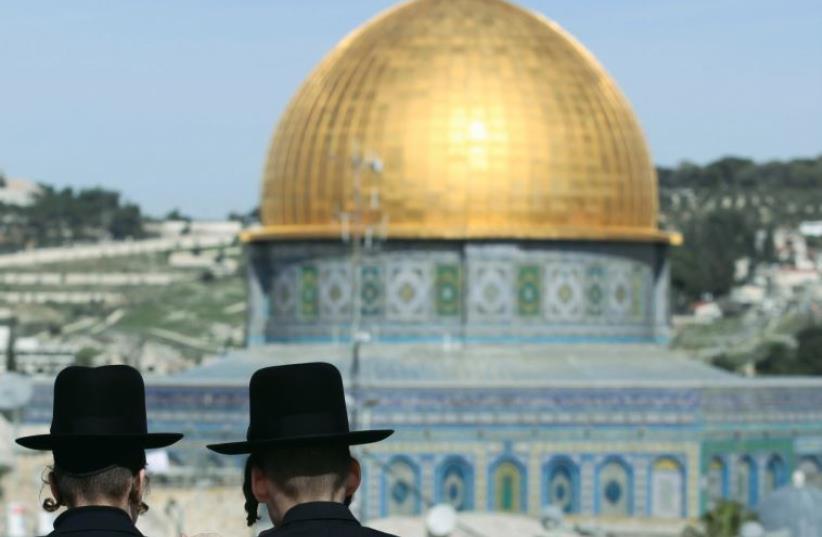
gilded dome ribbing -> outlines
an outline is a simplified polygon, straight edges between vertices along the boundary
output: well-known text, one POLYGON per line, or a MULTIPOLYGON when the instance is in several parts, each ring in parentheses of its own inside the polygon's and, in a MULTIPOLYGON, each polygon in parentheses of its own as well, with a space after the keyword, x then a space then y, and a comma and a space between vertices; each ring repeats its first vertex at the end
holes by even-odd
POLYGON ((498 238, 669 240, 657 227, 657 180, 643 134, 628 103, 596 59, 556 24, 501 0, 417 0, 395 7, 349 35, 321 62, 292 99, 275 132, 264 173, 261 217, 263 228, 250 234, 249 239, 338 237, 357 213, 365 223, 381 222, 389 237, 447 239, 498 238), (382 164, 371 167, 351 164, 355 157, 382 164))

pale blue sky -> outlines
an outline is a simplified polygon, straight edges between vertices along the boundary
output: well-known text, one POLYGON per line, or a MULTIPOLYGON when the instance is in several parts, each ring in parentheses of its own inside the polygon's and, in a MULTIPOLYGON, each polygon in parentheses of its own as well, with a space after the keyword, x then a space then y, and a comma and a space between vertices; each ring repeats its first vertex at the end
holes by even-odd
MULTIPOLYGON (((222 217, 231 210, 246 210, 257 203, 261 168, 271 132, 290 95, 317 62, 342 36, 395 1, 381 0, 0 0, 0 168, 13 177, 25 177, 60 185, 101 185, 119 190, 152 213, 161 215, 175 206, 198 217, 222 217)), ((761 160, 822 154, 822 1, 807 0, 519 0, 558 22, 584 43, 616 79, 636 109, 657 163, 673 164, 684 159, 703 162, 731 153, 761 160)))

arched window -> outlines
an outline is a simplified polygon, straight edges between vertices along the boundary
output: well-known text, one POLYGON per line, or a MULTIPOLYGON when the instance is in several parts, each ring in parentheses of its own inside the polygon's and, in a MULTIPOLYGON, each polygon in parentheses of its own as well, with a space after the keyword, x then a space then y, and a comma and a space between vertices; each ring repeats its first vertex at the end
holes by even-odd
POLYGON ((419 492, 420 486, 420 476, 418 467, 409 459, 405 457, 397 457, 390 462, 383 476, 383 496, 384 514, 389 516, 394 515, 412 515, 420 513, 421 505, 421 500, 419 492))
POLYGON ((569 458, 564 456, 559 456, 552 459, 543 467, 543 505, 555 505, 560 508, 566 513, 578 513, 580 503, 579 499, 580 489, 579 467, 569 458))
POLYGON ((524 466, 512 459, 507 459, 497 463, 492 469, 491 483, 493 488, 492 494, 494 510, 506 512, 526 512, 526 494, 525 473, 524 466))
POLYGON ((685 487, 684 471, 680 463, 672 458, 665 457, 657 460, 652 467, 651 488, 651 515, 655 517, 670 518, 676 518, 685 517, 685 487))
POLYGON ((767 494, 781 487, 787 483, 788 478, 787 471, 787 467, 782 457, 776 454, 771 456, 767 463, 764 490, 766 494, 767 494))
POLYGON ((452 505, 457 511, 474 510, 473 469, 469 463, 461 457, 453 456, 446 459, 440 464, 437 470, 437 484, 436 499, 438 503, 446 503, 452 505))
POLYGON ((749 456, 745 455, 738 459, 736 481, 736 488, 735 499, 744 505, 750 507, 754 507, 758 500, 758 480, 756 462, 749 456))
POLYGON ((726 497, 728 492, 728 483, 727 466, 722 458, 718 456, 711 459, 708 469, 707 482, 708 508, 712 508, 718 501, 726 497))
POLYGON ((633 482, 630 468, 625 461, 617 457, 611 457, 599 466, 597 473, 596 513, 606 516, 631 516, 633 509, 633 482))

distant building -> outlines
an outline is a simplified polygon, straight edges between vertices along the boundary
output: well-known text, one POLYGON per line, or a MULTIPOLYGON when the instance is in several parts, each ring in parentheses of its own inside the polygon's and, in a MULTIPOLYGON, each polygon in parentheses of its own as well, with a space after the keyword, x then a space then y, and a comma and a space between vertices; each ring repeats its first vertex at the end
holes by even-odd
MULTIPOLYGON (((50 378, 62 369, 75 363, 75 349, 64 345, 44 344, 31 337, 15 338, 13 346, 16 369, 18 373, 34 376, 42 376, 50 378)), ((7 368, 10 330, 8 326, 0 326, 0 372, 5 372, 7 368)))
POLYGON ((240 222, 229 220, 221 221, 223 220, 161 220, 157 221, 145 222, 144 227, 145 231, 151 235, 159 236, 165 238, 174 238, 185 235, 205 235, 228 236, 237 236, 243 228, 240 222))
POLYGON ((822 237, 822 221, 806 221, 801 223, 799 227, 799 231, 803 236, 808 237, 822 237))
POLYGON ((771 282, 775 289, 782 294, 789 295, 806 285, 820 283, 820 275, 818 271, 814 269, 810 269, 776 268, 771 275, 771 282))
POLYGON ((714 301, 701 301, 694 305, 693 310, 694 320, 701 323, 710 323, 722 318, 723 314, 719 304, 714 301))
POLYGON ((748 305, 758 305, 763 303, 767 297, 765 287, 758 285, 749 284, 736 287, 731 290, 731 300, 739 304, 748 305))
POLYGON ((744 281, 748 279, 751 273, 752 265, 752 260, 748 257, 744 257, 736 260, 734 264, 734 281, 739 282, 744 281))
POLYGON ((35 182, 22 179, 15 179, 5 178, 0 181, 0 205, 10 205, 23 207, 28 206, 34 203, 36 196, 42 192, 42 187, 35 182))
POLYGON ((799 270, 815 270, 815 264, 811 257, 807 243, 806 236, 799 230, 784 228, 777 228, 773 234, 773 239, 775 251, 779 260, 790 265, 799 270))

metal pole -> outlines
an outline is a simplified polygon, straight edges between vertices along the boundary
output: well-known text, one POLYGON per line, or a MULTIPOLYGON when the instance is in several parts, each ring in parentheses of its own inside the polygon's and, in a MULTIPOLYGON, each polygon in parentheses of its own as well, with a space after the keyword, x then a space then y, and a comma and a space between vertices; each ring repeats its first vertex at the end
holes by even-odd
POLYGON ((352 346, 351 384, 351 396, 352 400, 351 419, 352 420, 351 427, 353 430, 357 430, 359 426, 359 394, 360 350, 360 343, 355 334, 352 346))
MULTIPOLYGON (((353 172, 353 206, 347 218, 351 228, 342 230, 343 241, 347 235, 351 242, 351 299, 352 309, 350 333, 351 357, 350 384, 350 394, 352 401, 351 417, 352 421, 352 428, 356 429, 359 425, 359 414, 360 352, 362 343, 368 339, 361 333, 362 317, 361 268, 363 253, 363 249, 370 249, 373 245, 374 230, 365 217, 363 203, 362 181, 363 167, 367 165, 372 172, 378 174, 382 172, 382 163, 376 158, 368 160, 357 142, 355 142, 351 161, 353 172)), ((377 209, 378 202, 372 192, 372 208, 377 209)), ((384 219, 379 225, 384 225, 384 219)))
POLYGON ((361 263, 361 235, 363 222, 361 196, 362 167, 364 159, 357 144, 355 144, 355 149, 351 159, 353 170, 353 205, 350 218, 351 226, 350 232, 351 242, 351 295, 352 310, 350 332, 351 358, 352 358, 350 374, 351 378, 351 385, 350 392, 352 400, 351 416, 352 420, 352 428, 356 430, 358 426, 359 382, 359 334, 361 319, 361 309, 359 283, 359 275, 361 263))

